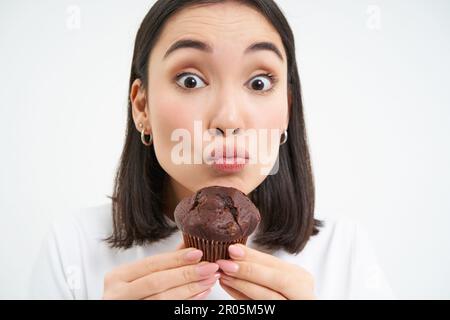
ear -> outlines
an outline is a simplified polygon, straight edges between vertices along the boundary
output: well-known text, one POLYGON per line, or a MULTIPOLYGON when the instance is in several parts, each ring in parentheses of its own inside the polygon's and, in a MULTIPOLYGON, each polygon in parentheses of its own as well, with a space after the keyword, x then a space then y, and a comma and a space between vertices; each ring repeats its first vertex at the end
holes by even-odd
POLYGON ((130 99, 133 119, 137 130, 140 132, 145 129, 144 133, 147 134, 151 131, 150 124, 149 112, 147 104, 146 91, 141 80, 139 79, 135 79, 132 84, 130 92, 130 99), (142 122, 143 128, 139 127, 140 122, 141 124, 142 122))

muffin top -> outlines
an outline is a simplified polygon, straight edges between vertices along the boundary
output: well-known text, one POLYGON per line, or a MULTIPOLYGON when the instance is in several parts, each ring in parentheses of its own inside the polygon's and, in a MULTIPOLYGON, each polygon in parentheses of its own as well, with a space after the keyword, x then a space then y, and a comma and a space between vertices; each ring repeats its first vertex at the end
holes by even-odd
POLYGON ((243 237, 247 237, 255 230, 261 219, 259 211, 250 199, 241 191, 232 187, 210 186, 198 190, 194 195, 184 198, 176 207, 174 213, 174 218, 177 225, 182 232, 192 236, 210 240, 225 242, 233 241, 243 237))

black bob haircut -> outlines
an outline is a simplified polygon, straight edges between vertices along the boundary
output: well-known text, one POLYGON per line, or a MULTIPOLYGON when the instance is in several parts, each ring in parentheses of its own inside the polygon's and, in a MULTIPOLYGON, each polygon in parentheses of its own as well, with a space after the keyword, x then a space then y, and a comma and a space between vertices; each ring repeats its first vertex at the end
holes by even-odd
MULTIPOLYGON (((315 189, 304 120, 300 83, 295 55, 294 37, 291 29, 281 10, 273 0, 238 0, 238 2, 254 8, 267 18, 280 35, 287 55, 288 83, 291 93, 291 112, 288 126, 289 138, 286 143, 280 146, 279 155, 279 169, 276 175, 268 175, 261 184, 250 193, 250 197, 260 211, 262 219, 256 234, 253 239, 254 243, 270 250, 283 249, 292 254, 298 253, 303 249, 310 237, 317 234, 323 223, 314 217, 315 189)), ((158 163, 153 146, 149 148, 142 144, 139 133, 135 128, 132 113, 131 102, 128 98, 128 115, 125 142, 114 182, 112 201, 113 232, 106 240, 112 248, 126 249, 136 245, 146 245, 169 236, 178 229, 168 224, 163 212, 163 189, 168 180, 168 175, 158 163)), ((129 85, 129 91, 134 80, 139 78, 146 87, 148 82, 148 65, 151 51, 157 41, 166 20, 175 13, 190 6, 205 5, 224 2, 228 0, 157 0, 143 20, 136 35, 129 85)))

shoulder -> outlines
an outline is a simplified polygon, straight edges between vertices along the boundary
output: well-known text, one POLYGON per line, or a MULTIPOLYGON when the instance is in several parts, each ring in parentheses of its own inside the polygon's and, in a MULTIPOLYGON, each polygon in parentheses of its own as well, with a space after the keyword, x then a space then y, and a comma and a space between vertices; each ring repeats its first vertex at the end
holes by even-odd
POLYGON ((352 263, 355 259, 364 255, 364 250, 371 251, 374 249, 368 229, 363 222, 351 217, 335 217, 323 219, 323 227, 320 228, 318 234, 310 238, 304 250, 309 254, 316 254, 323 251, 323 255, 334 257, 340 260, 344 259, 348 263, 352 263))
POLYGON ((289 253, 284 250, 280 250, 274 254, 283 259, 309 268, 313 270, 320 270, 322 273, 328 270, 328 266, 333 266, 332 270, 334 274, 340 271, 344 274, 348 273, 354 261, 358 259, 361 248, 367 248, 367 232, 360 221, 347 217, 329 217, 321 219, 323 225, 319 229, 319 233, 313 236, 311 236, 301 252, 294 254, 289 253))
POLYGON ((355 233, 358 228, 362 228, 362 224, 360 221, 350 217, 344 216, 339 217, 328 217, 323 219, 324 227, 323 229, 327 232, 331 232, 334 235, 340 236, 344 233, 349 233, 347 232, 355 233))
POLYGON ((362 250, 372 251, 374 248, 369 231, 364 223, 354 218, 346 217, 339 217, 337 218, 329 218, 324 220, 324 225, 320 230, 318 235, 311 237, 310 241, 313 246, 315 241, 329 250, 344 252, 352 256, 353 259, 360 254, 362 250))
POLYGON ((93 206, 78 208, 72 210, 63 216, 56 219, 52 222, 50 230, 57 238, 64 239, 75 236, 79 237, 80 236, 84 239, 89 240, 89 239, 93 240, 106 237, 112 232, 112 207, 111 203, 104 203, 104 204, 93 206))
POLYGON ((67 262, 74 263, 90 252, 96 252, 107 246, 105 239, 112 234, 112 223, 111 204, 106 203, 101 205, 77 208, 72 210, 60 217, 58 217, 52 221, 47 233, 45 241, 47 247, 53 248, 53 252, 56 252, 61 262, 67 262))
POLYGON ((320 248, 330 250, 330 249, 349 252, 353 247, 355 241, 356 241, 360 233, 366 233, 366 230, 359 221, 348 217, 333 217, 321 219, 323 226, 319 228, 319 233, 316 235, 311 237, 306 245, 305 250, 312 249, 316 251, 320 248))
MULTIPOLYGON (((92 258, 98 263, 93 266, 98 266, 99 254, 104 246, 101 241, 108 232, 112 226, 110 211, 112 205, 106 204, 93 207, 80 208, 69 212, 53 220, 42 243, 40 252, 35 261, 30 279, 30 297, 35 298, 64 299, 87 298, 89 286, 86 281, 87 271, 91 274, 98 269, 86 265, 87 261, 92 258), (47 284, 42 287, 42 283, 47 284)), ((98 289, 93 296, 99 296, 98 289)))
POLYGON ((282 249, 272 253, 273 254, 291 262, 309 265, 314 265, 318 267, 323 264, 340 264, 344 263, 348 264, 351 260, 355 244, 357 241, 359 230, 364 230, 360 222, 354 219, 346 217, 321 217, 322 226, 319 229, 319 233, 310 237, 302 251, 296 254, 289 253, 282 249))
POLYGON ((343 277, 346 273, 348 278, 342 288, 345 288, 346 296, 351 299, 391 299, 395 296, 384 271, 379 261, 376 253, 375 246, 371 239, 369 232, 364 223, 353 218, 346 218, 329 219, 325 220, 322 236, 319 232, 317 239, 311 238, 312 248, 316 244, 315 250, 321 250, 322 254, 321 258, 334 269, 333 274, 337 268, 340 270, 343 277))

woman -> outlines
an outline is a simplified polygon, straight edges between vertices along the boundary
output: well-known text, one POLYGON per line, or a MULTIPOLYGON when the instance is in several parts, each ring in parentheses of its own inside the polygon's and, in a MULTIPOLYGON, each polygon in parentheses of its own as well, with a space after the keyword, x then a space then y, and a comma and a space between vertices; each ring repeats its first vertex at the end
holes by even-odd
POLYGON ((62 221, 54 224, 35 269, 33 277, 33 294, 38 298, 99 299, 278 299, 391 298, 391 292, 363 231, 350 221, 319 221, 314 218, 314 186, 304 121, 293 34, 281 11, 272 0, 234 1, 194 1, 158 0, 142 22, 136 37, 129 88, 128 118, 126 138, 111 203, 73 216, 69 221, 62 221), (232 186, 246 193, 260 209, 262 220, 257 231, 249 239, 247 245, 229 246, 230 260, 219 260, 213 263, 199 262, 203 253, 196 249, 183 247, 181 235, 174 222, 173 211, 178 202, 203 187, 214 185, 232 186), (265 157, 239 140, 252 130, 276 132, 275 149, 269 138, 258 138, 258 148, 270 149, 265 157), (200 132, 200 142, 211 141, 214 152, 209 152, 203 143, 196 143, 200 132), (192 158, 204 160, 206 154, 211 162, 191 162, 192 158), (215 156, 222 149, 224 154, 215 156))

